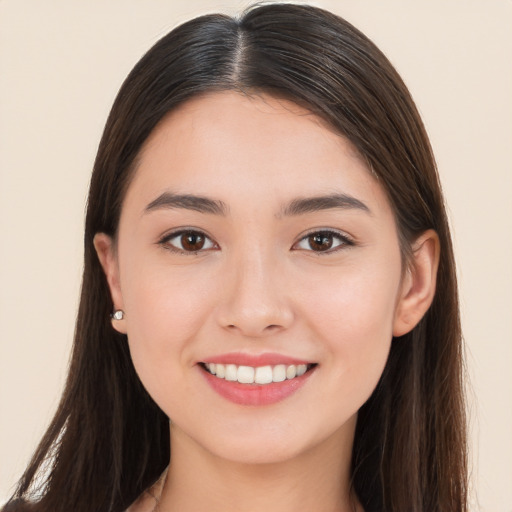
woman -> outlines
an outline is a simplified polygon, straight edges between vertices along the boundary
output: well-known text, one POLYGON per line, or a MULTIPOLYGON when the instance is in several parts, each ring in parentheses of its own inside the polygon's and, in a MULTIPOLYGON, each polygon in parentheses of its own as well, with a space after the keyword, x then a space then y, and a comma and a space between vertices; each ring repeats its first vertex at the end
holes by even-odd
POLYGON ((158 42, 134 68, 116 99, 99 148, 90 188, 85 238, 85 268, 72 362, 61 405, 6 510, 142 511, 199 510, 273 510, 466 511, 465 427, 462 388, 461 340, 454 263, 442 195, 428 139, 411 97, 391 64, 367 38, 342 19, 314 7, 276 4, 251 8, 239 19, 207 15, 180 26, 158 42))

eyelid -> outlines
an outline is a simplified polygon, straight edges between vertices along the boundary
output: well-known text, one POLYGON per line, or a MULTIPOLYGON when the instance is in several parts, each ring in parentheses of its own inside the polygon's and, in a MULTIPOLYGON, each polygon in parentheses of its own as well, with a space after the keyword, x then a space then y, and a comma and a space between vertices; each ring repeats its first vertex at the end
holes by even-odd
POLYGON ((297 250, 301 250, 312 253, 316 255, 326 255, 334 253, 342 249, 356 245, 355 240, 351 236, 344 232, 331 228, 314 228, 301 235, 299 239, 293 244, 292 249, 297 250), (341 240, 341 243, 333 248, 323 251, 315 251, 312 249, 304 249, 300 248, 294 249, 299 243, 316 234, 328 234, 341 240))
POLYGON ((190 255, 196 255, 199 253, 220 249, 217 243, 211 236, 201 229, 193 227, 182 227, 180 228, 176 228, 168 232, 167 232, 158 239, 157 244, 161 246, 165 249, 179 254, 190 255), (188 233, 199 234, 211 243, 214 247, 203 248, 193 251, 189 251, 183 250, 169 243, 169 241, 182 235, 188 233))
MULTIPOLYGON (((167 232, 158 239, 157 244, 162 246, 167 250, 180 254, 189 255, 196 255, 201 252, 205 252, 220 249, 217 243, 211 236, 201 229, 193 227, 180 227, 167 232), (211 243, 212 247, 202 248, 195 251, 191 251, 183 250, 169 243, 171 239, 176 238, 187 233, 191 233, 198 234, 202 236, 211 243)), ((341 249, 355 245, 354 238, 342 231, 331 228, 314 228, 302 234, 292 246, 291 250, 300 250, 313 253, 319 255, 331 254, 341 249), (305 249, 297 247, 299 243, 316 234, 327 234, 336 238, 341 242, 333 248, 323 251, 315 251, 312 249, 305 249)))

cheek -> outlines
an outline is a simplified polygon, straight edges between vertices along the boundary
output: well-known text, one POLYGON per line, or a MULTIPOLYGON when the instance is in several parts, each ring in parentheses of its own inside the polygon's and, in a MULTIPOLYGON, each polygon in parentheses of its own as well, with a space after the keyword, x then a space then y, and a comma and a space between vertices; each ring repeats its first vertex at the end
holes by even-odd
POLYGON ((313 316, 321 319, 316 325, 324 327, 325 333, 328 338, 358 341, 357 345, 371 342, 373 338, 390 337, 392 333, 392 328, 400 279, 400 269, 391 267, 378 268, 369 264, 364 268, 345 269, 341 272, 332 272, 323 280, 310 281, 308 290, 309 302, 308 308, 313 312, 313 316))
POLYGON ((210 308, 209 301, 213 293, 209 288, 213 286, 212 280, 197 279, 197 268, 193 279, 186 269, 175 270, 156 265, 140 266, 136 272, 126 272, 125 276, 132 276, 123 283, 123 296, 125 304, 128 339, 132 360, 141 380, 154 399, 159 402, 158 395, 172 387, 174 382, 182 378, 184 370, 192 366, 195 362, 192 351, 193 345, 192 340, 196 337, 204 322, 210 308))
POLYGON ((343 390, 344 395, 353 397, 356 404, 359 400, 358 408, 368 398, 379 380, 387 360, 391 343, 396 300, 400 278, 400 268, 396 265, 387 267, 367 266, 365 272, 345 272, 337 278, 333 275, 328 288, 322 289, 321 283, 310 289, 311 297, 311 305, 309 317, 325 347, 329 356, 325 364, 329 366, 329 374, 340 386, 332 389, 343 390), (331 291, 325 294, 326 289, 331 291))

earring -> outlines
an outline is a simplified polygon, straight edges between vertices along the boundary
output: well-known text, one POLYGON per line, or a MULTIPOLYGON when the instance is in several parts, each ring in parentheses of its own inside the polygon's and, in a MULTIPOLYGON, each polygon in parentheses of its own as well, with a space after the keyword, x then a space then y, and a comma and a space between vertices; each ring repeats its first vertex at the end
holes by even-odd
POLYGON ((113 320, 115 320, 119 321, 124 319, 124 311, 119 309, 117 310, 116 310, 110 315, 113 320))

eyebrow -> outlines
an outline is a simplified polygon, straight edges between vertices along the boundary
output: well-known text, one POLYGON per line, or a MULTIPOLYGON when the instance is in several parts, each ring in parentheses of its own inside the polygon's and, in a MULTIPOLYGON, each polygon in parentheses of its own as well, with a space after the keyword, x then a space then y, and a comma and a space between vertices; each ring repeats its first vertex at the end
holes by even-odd
POLYGON ((226 215, 229 209, 223 201, 211 199, 206 197, 188 194, 177 194, 170 192, 164 192, 145 207, 144 213, 148 213, 155 210, 162 209, 171 209, 178 208, 192 210, 202 213, 221 215, 226 215))
POLYGON ((336 193, 322 196, 318 196, 306 198, 301 198, 295 199, 283 208, 281 215, 288 216, 294 216, 323 210, 334 209, 357 209, 371 214, 371 211, 365 203, 355 197, 345 194, 336 193))
MULTIPOLYGON (((283 207, 282 211, 276 216, 296 216, 323 210, 334 209, 357 209, 371 214, 369 207, 359 199, 349 195, 336 193, 327 195, 295 199, 283 207)), ((144 213, 148 213, 155 210, 164 209, 172 209, 176 208, 192 210, 197 212, 225 216, 229 212, 229 208, 223 201, 212 199, 207 197, 190 194, 177 194, 170 192, 164 192, 145 207, 144 213)))

